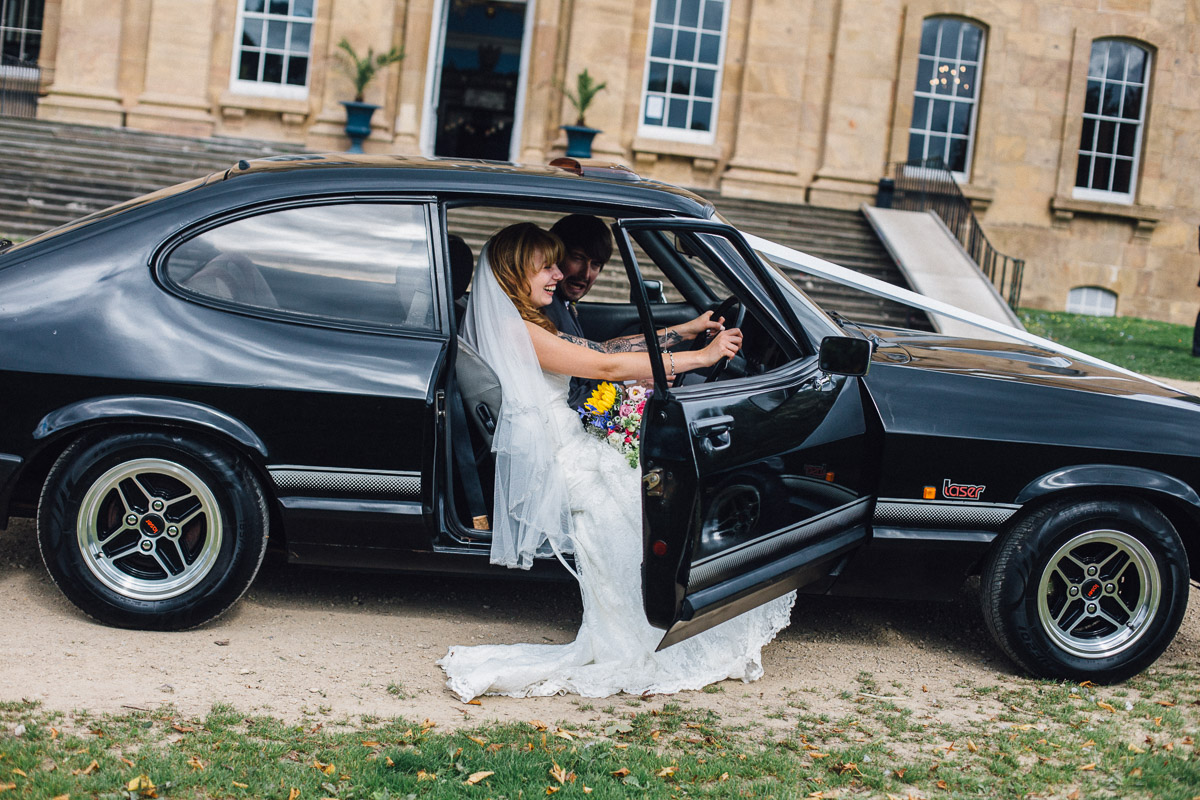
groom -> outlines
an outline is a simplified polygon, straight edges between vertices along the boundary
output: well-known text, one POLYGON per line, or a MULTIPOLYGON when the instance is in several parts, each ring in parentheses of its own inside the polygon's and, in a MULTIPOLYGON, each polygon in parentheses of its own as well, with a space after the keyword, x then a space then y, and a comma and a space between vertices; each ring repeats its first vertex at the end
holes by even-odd
MULTIPOLYGON (((573 214, 559 219, 550 229, 563 242, 565 255, 558 265, 564 277, 558 283, 554 299, 543 311, 557 329, 567 334, 585 338, 574 304, 589 292, 613 252, 613 240, 607 225, 596 216, 573 214)), ((568 395, 568 404, 573 408, 579 408, 601 381, 572 378, 568 395)))

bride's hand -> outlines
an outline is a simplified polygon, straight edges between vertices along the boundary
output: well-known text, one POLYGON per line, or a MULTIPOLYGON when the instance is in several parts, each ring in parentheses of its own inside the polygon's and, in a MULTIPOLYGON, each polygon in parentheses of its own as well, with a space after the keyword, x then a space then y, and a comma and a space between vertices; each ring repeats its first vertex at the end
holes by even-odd
POLYGON ((733 358, 740 349, 742 344, 742 332, 737 328, 725 330, 721 330, 711 342, 699 352, 704 357, 703 366, 711 366, 723 358, 733 358))
POLYGON ((691 339, 711 331, 715 333, 723 329, 724 318, 712 319, 712 311, 710 310, 683 324, 673 326, 673 330, 679 334, 683 339, 691 339))

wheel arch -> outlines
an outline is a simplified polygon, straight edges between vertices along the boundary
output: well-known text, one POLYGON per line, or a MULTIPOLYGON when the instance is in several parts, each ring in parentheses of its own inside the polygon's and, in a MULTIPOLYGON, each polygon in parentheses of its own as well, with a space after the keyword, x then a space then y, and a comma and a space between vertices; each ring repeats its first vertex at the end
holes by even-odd
POLYGON ((1081 498, 1117 493, 1142 499, 1150 503, 1165 515, 1179 534, 1188 555, 1190 576, 1195 580, 1200 579, 1200 493, 1183 481, 1173 476, 1145 468, 1119 465, 1094 464, 1069 467, 1048 473, 1028 483, 1016 497, 1021 509, 1006 525, 1006 531, 1025 517, 1048 504, 1067 498, 1081 498))
POLYGON ((53 465, 68 447, 83 436, 153 430, 161 430, 193 434, 226 447, 245 460, 258 479, 268 502, 271 538, 284 542, 282 522, 275 496, 273 483, 266 467, 267 446, 243 421, 204 404, 167 397, 123 395, 88 399, 65 406, 49 413, 40 420, 32 435, 38 446, 24 465, 12 500, 35 506, 43 485, 53 465))

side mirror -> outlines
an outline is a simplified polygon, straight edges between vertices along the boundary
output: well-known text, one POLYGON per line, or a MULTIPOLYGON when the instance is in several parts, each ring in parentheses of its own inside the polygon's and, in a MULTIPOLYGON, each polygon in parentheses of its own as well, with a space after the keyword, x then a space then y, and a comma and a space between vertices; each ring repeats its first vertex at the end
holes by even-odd
POLYGON ((650 303, 659 304, 666 304, 666 299, 662 281, 651 279, 643 280, 643 285, 650 303))
POLYGON ((851 376, 862 376, 867 374, 873 350, 873 344, 869 340, 852 337, 828 336, 822 340, 819 350, 819 367, 822 371, 833 374, 851 376))

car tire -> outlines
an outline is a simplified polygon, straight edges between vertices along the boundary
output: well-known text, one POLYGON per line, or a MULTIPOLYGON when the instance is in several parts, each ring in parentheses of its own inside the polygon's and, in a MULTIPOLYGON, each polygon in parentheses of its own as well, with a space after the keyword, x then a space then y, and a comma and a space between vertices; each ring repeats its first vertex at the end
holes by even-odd
POLYGON ((1002 650, 1029 672, 1043 678, 1114 683, 1139 673, 1159 657, 1177 632, 1185 613, 1189 590, 1187 553, 1176 531, 1164 514, 1143 499, 1070 499, 1048 505, 1021 519, 989 553, 982 575, 982 601, 985 623, 1002 650))
POLYGON ((202 438, 171 432, 131 432, 108 436, 87 436, 71 444, 56 461, 43 486, 37 513, 38 544, 48 572, 69 600, 94 619, 113 626, 150 630, 181 630, 207 623, 229 608, 249 587, 262 563, 268 536, 268 513, 261 485, 245 462, 202 438))

